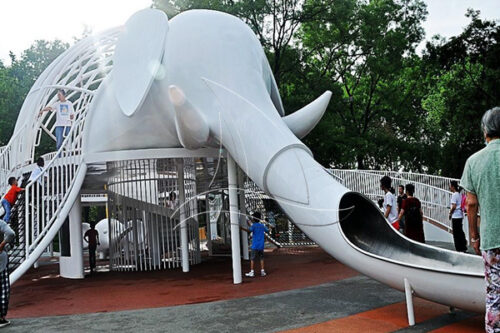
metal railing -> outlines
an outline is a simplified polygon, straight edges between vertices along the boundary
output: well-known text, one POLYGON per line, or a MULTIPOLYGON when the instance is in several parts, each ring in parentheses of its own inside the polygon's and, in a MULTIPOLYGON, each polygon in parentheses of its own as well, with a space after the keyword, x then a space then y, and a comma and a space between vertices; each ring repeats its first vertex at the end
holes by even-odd
POLYGON ((82 163, 81 149, 85 117, 81 117, 72 127, 68 135, 64 140, 62 145, 55 156, 46 166, 40 174, 29 183, 25 188, 25 212, 24 217, 26 260, 32 251, 36 248, 45 235, 49 230, 61 211, 72 188, 76 176, 82 163))
POLYGON ((63 215, 67 214, 77 194, 73 189, 75 183, 82 184, 86 167, 82 162, 81 150, 82 146, 82 136, 87 112, 92 102, 94 94, 99 88, 102 81, 112 69, 112 55, 121 28, 115 28, 91 38, 84 39, 66 51, 47 67, 34 84, 27 96, 20 111, 14 134, 7 146, 2 147, 0 154, 0 189, 5 190, 8 177, 14 176, 18 178, 33 161, 36 149, 40 144, 43 131, 55 141, 55 126, 54 121, 55 113, 49 112, 38 118, 38 113, 42 108, 55 102, 57 89, 67 89, 67 99, 73 102, 76 118, 60 149, 43 156, 47 164, 39 176, 25 187, 26 191, 15 207, 16 232, 19 240, 10 253, 17 259, 11 279, 15 281, 33 262, 35 256, 39 256, 49 244, 62 222, 63 215), (19 271, 15 268, 19 266, 24 266, 19 271))
POLYGON ((109 162, 107 166, 112 176, 108 182, 107 191, 109 200, 108 204, 110 217, 110 265, 112 270, 125 271, 132 270, 143 271, 176 268, 182 265, 183 232, 185 232, 187 258, 190 264, 196 264, 201 262, 196 187, 196 180, 193 159, 146 159, 109 162), (181 198, 185 198, 184 204, 181 198))
POLYGON ((23 126, 21 130, 16 133, 11 139, 8 145, 4 146, 2 151, 0 154, 0 193, 5 193, 8 187, 7 179, 12 176, 18 178, 21 176, 20 171, 23 163, 20 154, 22 154, 25 145, 25 137, 22 133, 26 130, 26 126, 23 126))
POLYGON ((405 185, 411 182, 415 187, 415 197, 421 201, 424 218, 440 226, 449 232, 452 230, 451 222, 448 217, 451 192, 442 188, 448 183, 451 178, 442 178, 435 176, 407 173, 386 172, 380 171, 350 170, 343 170, 335 169, 330 172, 342 180, 341 183, 352 191, 360 192, 372 200, 376 201, 384 196, 383 192, 380 188, 380 178, 385 175, 391 176, 394 189, 399 185, 405 185), (415 180, 427 181, 430 183, 423 183, 415 180), (440 187, 434 185, 439 185, 440 187))
MULTIPOLYGON (((8 177, 20 178, 23 167, 33 163, 35 152, 41 141, 41 137, 44 132, 55 141, 55 113, 49 112, 38 118, 38 112, 46 106, 54 103, 57 99, 56 90, 61 89, 68 90, 67 99, 73 102, 77 120, 82 117, 82 112, 88 108, 92 93, 96 91, 103 80, 112 69, 112 63, 111 59, 118 36, 122 28, 115 28, 93 37, 82 40, 66 51, 48 66, 46 70, 39 77, 27 95, 20 111, 14 134, 7 146, 2 147, 0 154, 0 193, 5 191, 8 177)), ((45 161, 52 160, 53 156, 45 156, 45 161)))
MULTIPOLYGON (((415 182, 439 188, 445 190, 449 190, 450 181, 455 181, 459 182, 459 179, 418 173, 406 172, 391 171, 375 170, 353 170, 366 173, 375 174, 381 177, 386 175, 392 178, 403 179, 409 183, 415 182)), ((332 169, 331 172, 336 173, 342 170, 338 169, 332 169)))

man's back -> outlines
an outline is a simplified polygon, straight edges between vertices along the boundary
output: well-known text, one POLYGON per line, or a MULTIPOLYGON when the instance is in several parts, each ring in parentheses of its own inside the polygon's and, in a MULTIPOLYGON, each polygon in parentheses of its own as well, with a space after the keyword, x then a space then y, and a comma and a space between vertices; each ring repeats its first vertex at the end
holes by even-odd
POLYGON ((268 230, 268 228, 262 224, 260 223, 253 223, 250 229, 252 233, 252 244, 251 248, 255 250, 263 250, 264 248, 264 242, 265 234, 268 230))
POLYGON ((481 222, 480 226, 482 238, 480 247, 484 250, 500 247, 500 148, 500 139, 490 141, 488 146, 471 156, 467 161, 461 181, 461 185, 469 192, 475 194, 478 198, 481 217, 481 222))
POLYGON ((93 229, 90 229, 86 231, 84 236, 87 236, 88 238, 88 243, 90 248, 96 248, 97 246, 97 240, 98 234, 97 230, 93 229))

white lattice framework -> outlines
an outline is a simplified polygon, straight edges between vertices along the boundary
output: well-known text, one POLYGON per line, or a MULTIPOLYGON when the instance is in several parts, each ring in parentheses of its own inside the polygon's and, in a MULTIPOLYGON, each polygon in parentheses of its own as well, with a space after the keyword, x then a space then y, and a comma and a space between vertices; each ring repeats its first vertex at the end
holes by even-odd
POLYGON ((64 203, 73 202, 79 195, 79 191, 72 191, 73 188, 80 188, 86 173, 86 165, 82 163, 81 146, 87 110, 101 83, 111 70, 113 52, 121 28, 115 28, 80 41, 57 58, 39 77, 28 94, 21 109, 14 133, 8 145, 3 148, 0 155, 0 180, 2 192, 6 190, 7 178, 11 176, 18 178, 29 171, 44 132, 55 141, 55 114, 50 112, 37 116, 40 110, 56 101, 56 89, 64 89, 67 93, 67 97, 74 105, 76 116, 75 121, 59 150, 45 155, 46 166, 41 174, 32 182, 27 185, 23 207, 18 207, 18 219, 24 223, 17 225, 17 233, 24 236, 13 252, 22 256, 18 262, 21 266, 11 274, 11 282, 17 280, 50 243, 64 221, 71 206, 64 203))
MULTIPOLYGON (((31 164, 44 132, 55 141, 55 113, 49 112, 39 117, 38 112, 43 108, 56 102, 56 90, 60 88, 67 91, 67 98, 73 102, 76 114, 76 124, 85 117, 85 112, 100 84, 112 68, 112 57, 116 41, 122 28, 115 28, 94 36, 83 39, 66 51, 48 66, 36 81, 26 97, 20 112, 13 135, 8 144, 0 149, 0 191, 5 192, 5 180, 10 176, 20 177, 24 167, 31 164)), ((44 156, 46 161, 52 160, 56 154, 52 153, 44 156)))

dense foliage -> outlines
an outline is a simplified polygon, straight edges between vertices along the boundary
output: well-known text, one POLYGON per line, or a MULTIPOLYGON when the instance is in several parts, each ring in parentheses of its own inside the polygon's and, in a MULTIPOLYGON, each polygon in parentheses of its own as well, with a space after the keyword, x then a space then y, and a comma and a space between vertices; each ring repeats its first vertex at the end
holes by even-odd
MULTIPOLYGON (((0 59, 0 147, 7 144, 13 132, 17 117, 26 96, 38 77, 48 65, 60 55, 69 45, 58 40, 50 42, 38 40, 29 48, 24 51, 18 59, 14 54, 10 53, 10 66, 5 66, 0 59)), ((33 110, 34 113, 40 110, 33 110)))
MULTIPOLYGON (((153 7, 164 10, 170 18, 185 10, 200 8, 213 9, 230 13, 239 17, 253 29, 264 47, 280 90, 286 110, 290 113, 308 103, 326 90, 333 91, 332 100, 324 117, 317 127, 305 140, 319 161, 326 166, 346 168, 400 169, 459 177, 467 157, 482 147, 483 141, 479 126, 481 115, 489 108, 500 105, 498 85, 500 78, 500 27, 494 22, 481 19, 479 12, 469 10, 466 14, 470 22, 460 35, 445 40, 439 37, 434 37, 420 54, 415 50, 424 37, 422 23, 427 17, 426 7, 422 0, 153 0, 153 7)), ((34 80, 48 63, 67 46, 60 43, 37 42, 18 59, 13 57, 11 66, 0 65, 0 144, 4 145, 10 136, 21 103, 34 80)))

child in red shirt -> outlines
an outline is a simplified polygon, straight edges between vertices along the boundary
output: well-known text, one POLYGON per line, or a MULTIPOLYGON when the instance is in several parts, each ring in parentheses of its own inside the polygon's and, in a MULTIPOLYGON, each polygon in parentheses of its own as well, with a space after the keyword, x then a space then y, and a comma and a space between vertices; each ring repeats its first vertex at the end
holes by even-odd
POLYGON ((22 191, 24 191, 24 189, 17 186, 18 184, 17 179, 14 177, 10 177, 8 180, 9 185, 11 185, 11 187, 4 197, 1 201, 3 208, 4 206, 5 214, 3 220, 8 223, 10 222, 11 209, 17 200, 17 198, 18 194, 22 191))

